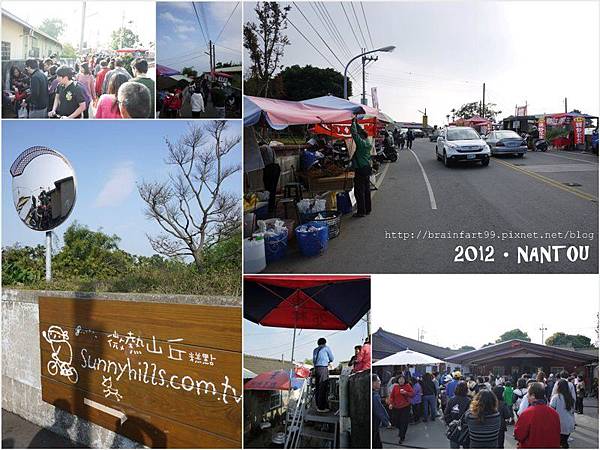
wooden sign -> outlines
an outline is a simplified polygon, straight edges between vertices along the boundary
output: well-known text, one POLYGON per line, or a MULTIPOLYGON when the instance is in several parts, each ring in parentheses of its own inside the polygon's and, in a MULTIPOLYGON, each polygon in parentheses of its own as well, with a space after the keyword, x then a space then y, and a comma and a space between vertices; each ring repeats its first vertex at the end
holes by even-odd
POLYGON ((213 306, 85 299, 39 297, 42 396, 43 400, 69 412, 151 447, 190 448, 241 448, 242 369, 241 346, 241 307, 213 306))

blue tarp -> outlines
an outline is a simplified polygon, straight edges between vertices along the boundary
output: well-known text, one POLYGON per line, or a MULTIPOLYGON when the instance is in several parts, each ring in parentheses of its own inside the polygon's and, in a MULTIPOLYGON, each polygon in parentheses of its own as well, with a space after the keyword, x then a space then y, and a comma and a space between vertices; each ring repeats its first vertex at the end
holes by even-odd
POLYGON ((365 114, 365 111, 362 106, 341 98, 330 95, 326 95, 328 96, 323 96, 305 100, 302 100, 301 102, 309 105, 351 111, 356 114, 365 114))

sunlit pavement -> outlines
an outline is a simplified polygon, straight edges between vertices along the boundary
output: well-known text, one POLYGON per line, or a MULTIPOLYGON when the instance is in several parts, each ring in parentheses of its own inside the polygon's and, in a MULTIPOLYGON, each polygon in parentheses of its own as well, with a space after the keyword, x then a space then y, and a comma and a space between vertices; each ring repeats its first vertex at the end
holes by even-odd
POLYGON ((550 150, 546 153, 531 152, 520 158, 509 156, 493 157, 487 168, 477 164, 457 164, 448 168, 435 158, 434 144, 427 139, 417 139, 413 145, 413 151, 401 150, 397 162, 384 164, 385 175, 378 190, 374 192, 372 214, 363 218, 344 217, 340 235, 329 242, 329 248, 322 256, 310 258, 302 256, 292 247, 287 257, 267 267, 266 272, 279 273, 598 273, 598 155, 550 150), (518 248, 547 246, 552 245, 589 246, 588 260, 571 262, 563 255, 558 262, 517 262, 518 248), (492 260, 455 261, 458 246, 493 247, 492 260), (450 232, 476 233, 490 231, 497 233, 494 238, 424 239, 426 233, 450 232), (552 233, 580 232, 580 237, 547 239, 523 236, 504 237, 500 233, 523 233, 527 232, 552 233), (409 233, 406 239, 390 238, 386 232, 409 233), (593 234, 583 238, 582 232, 593 234))

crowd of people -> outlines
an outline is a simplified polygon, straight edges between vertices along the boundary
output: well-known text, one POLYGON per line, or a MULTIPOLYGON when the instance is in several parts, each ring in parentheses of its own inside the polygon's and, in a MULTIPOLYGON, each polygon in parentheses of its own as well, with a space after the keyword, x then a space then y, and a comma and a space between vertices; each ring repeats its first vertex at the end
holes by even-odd
POLYGON ((217 81, 211 81, 205 77, 198 77, 191 83, 186 85, 180 84, 169 89, 161 89, 158 94, 157 112, 159 118, 200 118, 210 114, 214 118, 236 117, 241 115, 241 95, 235 89, 223 85, 217 81), (213 111, 209 111, 209 105, 211 106, 213 111))
POLYGON ((575 428, 575 414, 583 414, 583 400, 586 394, 585 382, 582 375, 570 374, 564 371, 557 375, 551 374, 547 376, 542 370, 537 373, 499 377, 491 373, 487 376, 463 376, 458 370, 451 374, 425 373, 421 375, 408 369, 397 372, 383 387, 377 374, 373 374, 373 446, 381 449, 379 430, 382 426, 392 426, 398 429, 399 444, 404 443, 410 424, 435 420, 440 416, 446 425, 449 448, 504 448, 505 434, 510 426, 514 425, 513 435, 520 448, 569 448, 569 437, 575 428))
POLYGON ((72 67, 60 64, 57 58, 48 58, 44 60, 27 59, 23 71, 15 64, 8 70, 7 85, 3 92, 3 111, 19 118, 60 118, 65 119, 88 118, 106 118, 110 119, 131 118, 153 118, 155 90, 155 83, 148 75, 148 61, 142 57, 132 60, 129 71, 125 66, 125 59, 104 54, 94 54, 82 58, 72 67))

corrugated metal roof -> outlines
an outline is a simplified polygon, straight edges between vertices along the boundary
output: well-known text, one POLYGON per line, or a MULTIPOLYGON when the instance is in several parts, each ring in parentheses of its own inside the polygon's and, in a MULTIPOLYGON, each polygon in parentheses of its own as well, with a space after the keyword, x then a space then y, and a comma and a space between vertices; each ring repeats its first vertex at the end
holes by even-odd
POLYGON ((277 359, 261 357, 252 355, 244 354, 243 366, 244 368, 253 372, 259 374, 270 371, 285 369, 288 370, 293 368, 295 366, 289 361, 282 361, 277 359))

